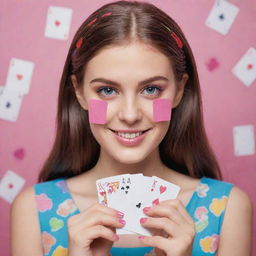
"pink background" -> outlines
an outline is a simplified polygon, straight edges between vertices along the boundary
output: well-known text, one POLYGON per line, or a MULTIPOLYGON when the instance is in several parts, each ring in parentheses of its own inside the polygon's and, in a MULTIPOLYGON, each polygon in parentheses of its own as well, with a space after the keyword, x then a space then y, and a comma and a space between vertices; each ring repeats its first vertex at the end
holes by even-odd
MULTIPOLYGON (((25 187, 31 186, 36 182, 39 171, 48 154, 53 141, 54 133, 57 102, 58 85, 69 45, 74 34, 84 19, 92 12, 102 5, 109 2, 101 0, 87 1, 78 0, 74 1, 66 0, 45 1, 23 0, 1 0, 0 5, 1 28, 0 52, 1 62, 0 85, 5 85, 9 63, 12 57, 34 62, 35 66, 29 94, 24 97, 17 122, 0 120, 0 178, 10 169, 26 179, 25 187), (68 41, 48 38, 44 36, 48 6, 55 6, 73 8, 73 13, 68 41), (24 159, 19 159, 14 156, 14 151, 22 147, 25 151, 24 159)), ((215 0, 151 0, 151 2, 165 11, 176 20, 183 30, 192 48, 197 62, 202 91, 205 123, 208 135, 222 168, 225 180, 234 184, 247 192, 251 197, 255 207, 256 203, 255 190, 256 174, 255 170, 256 160, 255 155, 236 157, 234 153, 232 132, 235 125, 256 125, 255 115, 256 103, 256 81, 248 88, 232 74, 231 70, 237 62, 248 49, 256 46, 256 17, 256 2, 251 0, 236 0, 230 1, 239 7, 240 11, 228 34, 224 36, 204 25, 215 0), (220 64, 218 68, 210 72, 207 68, 206 63, 212 57, 216 58, 220 64)), ((0 198, 0 245, 1 255, 6 256, 10 255, 9 234, 9 216, 10 204, 0 198)), ((254 244, 256 244, 256 220, 254 226, 254 244)))

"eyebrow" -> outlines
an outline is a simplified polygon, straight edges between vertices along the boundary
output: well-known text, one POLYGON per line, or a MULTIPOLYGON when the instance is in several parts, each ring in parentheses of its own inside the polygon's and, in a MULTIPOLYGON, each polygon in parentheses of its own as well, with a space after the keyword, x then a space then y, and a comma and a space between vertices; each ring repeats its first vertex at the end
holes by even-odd
MULTIPOLYGON (((145 80, 139 82, 139 86, 147 84, 157 80, 160 80, 169 81, 166 77, 162 76, 153 76, 155 77, 151 77, 145 80)), ((90 85, 91 83, 100 82, 108 84, 115 86, 119 86, 121 85, 117 82, 103 78, 96 78, 90 81, 90 85)))

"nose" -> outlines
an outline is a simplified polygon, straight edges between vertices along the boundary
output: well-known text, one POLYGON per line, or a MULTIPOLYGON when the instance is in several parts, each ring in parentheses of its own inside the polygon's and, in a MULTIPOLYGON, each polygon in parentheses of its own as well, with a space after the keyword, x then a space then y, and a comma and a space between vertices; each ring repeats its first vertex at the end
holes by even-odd
POLYGON ((122 103, 121 101, 119 112, 118 115, 120 120, 125 122, 129 124, 132 124, 136 122, 142 118, 142 113, 138 103, 136 100, 137 99, 125 98, 122 103))

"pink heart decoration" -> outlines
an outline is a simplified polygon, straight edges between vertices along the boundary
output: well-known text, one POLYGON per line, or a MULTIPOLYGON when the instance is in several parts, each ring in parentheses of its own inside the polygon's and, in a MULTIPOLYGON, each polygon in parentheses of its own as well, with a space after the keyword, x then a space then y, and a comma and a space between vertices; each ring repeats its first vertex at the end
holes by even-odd
POLYGON ((159 189, 160 190, 160 194, 164 193, 166 191, 167 187, 166 186, 162 186, 162 184, 159 189))
POLYGON ((22 148, 17 149, 14 153, 14 156, 19 159, 22 160, 24 158, 25 154, 25 150, 22 148))

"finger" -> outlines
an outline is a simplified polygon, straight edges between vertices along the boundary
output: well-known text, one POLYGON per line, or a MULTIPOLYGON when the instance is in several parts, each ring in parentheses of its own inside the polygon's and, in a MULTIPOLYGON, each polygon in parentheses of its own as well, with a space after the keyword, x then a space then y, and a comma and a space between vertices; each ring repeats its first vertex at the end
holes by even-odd
POLYGON ((175 207, 178 209, 178 210, 183 216, 189 224, 194 224, 194 222, 192 218, 184 206, 182 202, 178 199, 174 199, 172 200, 166 200, 161 202, 161 204, 168 204, 168 201, 172 201, 170 203, 175 207))
POLYGON ((69 220, 71 217, 72 221, 70 220, 70 225, 75 225, 79 223, 85 219, 87 219, 88 216, 93 215, 97 212, 101 212, 103 214, 109 215, 114 217, 123 218, 124 214, 112 208, 105 206, 102 205, 98 203, 96 203, 87 208, 87 209, 76 215, 70 216, 69 220))
POLYGON ((100 213, 102 212, 97 212, 92 215, 87 215, 85 219, 74 225, 69 225, 69 230, 75 229, 78 232, 83 229, 85 228, 89 229, 88 228, 98 225, 101 225, 110 227, 115 228, 120 228, 124 226, 126 221, 115 216, 114 217, 110 215, 104 214, 100 213))
POLYGON ((145 209, 145 207, 143 210, 148 216, 153 217, 165 217, 170 219, 180 225, 185 222, 185 219, 173 205, 169 204, 162 204, 160 203, 159 205, 155 205, 149 209, 145 209))
POLYGON ((119 240, 119 236, 115 234, 112 230, 101 225, 96 225, 98 226, 94 226, 88 229, 88 228, 85 229, 80 232, 77 232, 73 237, 73 242, 74 240, 77 244, 85 246, 89 246, 92 242, 94 240, 101 237, 110 241, 114 242, 118 240, 119 240))
POLYGON ((158 248, 166 252, 168 251, 168 246, 169 240, 160 236, 139 236, 140 241, 145 245, 147 246, 154 247, 158 248))
POLYGON ((141 218, 140 221, 141 225, 146 228, 152 228, 156 229, 163 230, 170 236, 173 237, 182 236, 183 234, 182 230, 181 230, 180 226, 173 221, 169 219, 164 217, 160 218, 154 217, 152 218, 148 217, 150 218, 141 218))
POLYGON ((173 221, 179 225, 182 230, 191 236, 194 236, 195 230, 195 226, 193 220, 192 223, 188 223, 183 215, 178 211, 177 206, 173 206, 173 203, 168 200, 169 202, 168 204, 167 201, 165 203, 161 203, 158 205, 156 205, 151 208, 147 211, 146 212, 144 211, 148 216, 155 217, 164 217, 169 219, 173 221))

